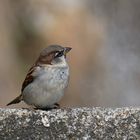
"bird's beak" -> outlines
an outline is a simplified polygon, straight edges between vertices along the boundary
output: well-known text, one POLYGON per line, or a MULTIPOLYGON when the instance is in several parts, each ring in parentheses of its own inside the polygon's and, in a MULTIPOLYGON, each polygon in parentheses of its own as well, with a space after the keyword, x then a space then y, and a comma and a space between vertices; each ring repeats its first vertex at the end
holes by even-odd
POLYGON ((68 47, 65 47, 64 55, 65 55, 73 48, 68 47))

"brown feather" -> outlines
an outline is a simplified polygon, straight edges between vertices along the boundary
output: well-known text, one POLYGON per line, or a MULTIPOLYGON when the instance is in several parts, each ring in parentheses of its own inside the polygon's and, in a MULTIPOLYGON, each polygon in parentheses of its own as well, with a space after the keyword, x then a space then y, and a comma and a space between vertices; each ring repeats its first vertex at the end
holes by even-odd
POLYGON ((29 70, 27 75, 26 76, 26 77, 22 85, 22 87, 21 91, 23 92, 24 88, 29 84, 32 82, 33 82, 34 78, 32 75, 33 71, 34 73, 35 68, 34 64, 29 70))
POLYGON ((13 104, 19 103, 22 99, 22 94, 19 94, 21 95, 17 97, 9 103, 8 102, 7 106, 13 104))
POLYGON ((52 54, 51 52, 48 56, 47 54, 47 58, 46 56, 40 56, 34 65, 30 68, 26 77, 22 85, 22 87, 21 91, 23 92, 24 88, 29 84, 32 83, 35 77, 32 75, 33 73, 36 69, 36 67, 41 66, 41 64, 46 64, 51 65, 51 61, 53 60, 55 53, 54 51, 52 54))
POLYGON ((36 64, 46 64, 51 65, 51 63, 54 58, 56 51, 54 51, 46 55, 40 55, 40 56, 36 62, 36 64))
POLYGON ((35 63, 29 70, 27 75, 22 85, 22 87, 21 91, 23 92, 24 88, 29 84, 32 82, 33 82, 33 81, 35 77, 32 75, 36 68, 37 67, 42 65, 40 64, 46 64, 51 65, 51 63, 54 58, 56 51, 54 51, 52 52, 47 55, 40 55, 40 56, 35 63))

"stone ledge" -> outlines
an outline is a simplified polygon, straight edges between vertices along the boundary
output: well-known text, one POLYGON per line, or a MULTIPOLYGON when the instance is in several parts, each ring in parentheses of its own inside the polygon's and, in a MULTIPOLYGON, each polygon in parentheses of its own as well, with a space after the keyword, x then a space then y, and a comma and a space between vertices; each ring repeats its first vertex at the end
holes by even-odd
POLYGON ((104 140, 120 139, 127 140, 129 139, 134 140, 140 139, 140 108, 102 108, 79 108, 71 109, 62 109, 47 111, 42 111, 38 110, 36 111, 25 109, 0 109, 0 140, 6 139, 13 140, 17 139, 28 140, 41 140, 39 139, 46 140, 56 140, 68 139, 73 140, 78 139, 89 140, 93 139, 104 140))

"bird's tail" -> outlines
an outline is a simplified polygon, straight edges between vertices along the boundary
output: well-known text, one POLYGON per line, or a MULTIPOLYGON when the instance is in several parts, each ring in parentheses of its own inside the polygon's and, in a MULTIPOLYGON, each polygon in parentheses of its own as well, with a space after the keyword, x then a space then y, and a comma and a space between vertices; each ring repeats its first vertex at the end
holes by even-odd
POLYGON ((9 103, 8 102, 7 106, 12 104, 16 104, 20 102, 23 98, 22 94, 21 94, 13 100, 9 103))

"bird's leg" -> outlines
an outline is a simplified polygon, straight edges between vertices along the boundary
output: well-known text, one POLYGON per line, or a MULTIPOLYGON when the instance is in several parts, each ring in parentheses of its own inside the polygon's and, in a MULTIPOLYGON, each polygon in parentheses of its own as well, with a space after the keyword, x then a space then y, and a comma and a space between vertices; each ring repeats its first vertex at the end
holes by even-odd
POLYGON ((41 108, 37 108, 37 107, 33 109, 38 110, 48 111, 54 108, 49 107, 41 108))
POLYGON ((35 108, 33 109, 37 110, 40 109, 38 110, 43 110, 48 111, 54 109, 59 109, 60 107, 61 106, 57 103, 55 103, 55 104, 49 107, 41 108, 35 108))
POLYGON ((49 107, 45 108, 45 110, 58 109, 60 108, 60 105, 57 103, 55 103, 55 104, 49 107))
POLYGON ((59 109, 60 107, 61 106, 57 103, 54 104, 54 105, 56 109, 59 109))

